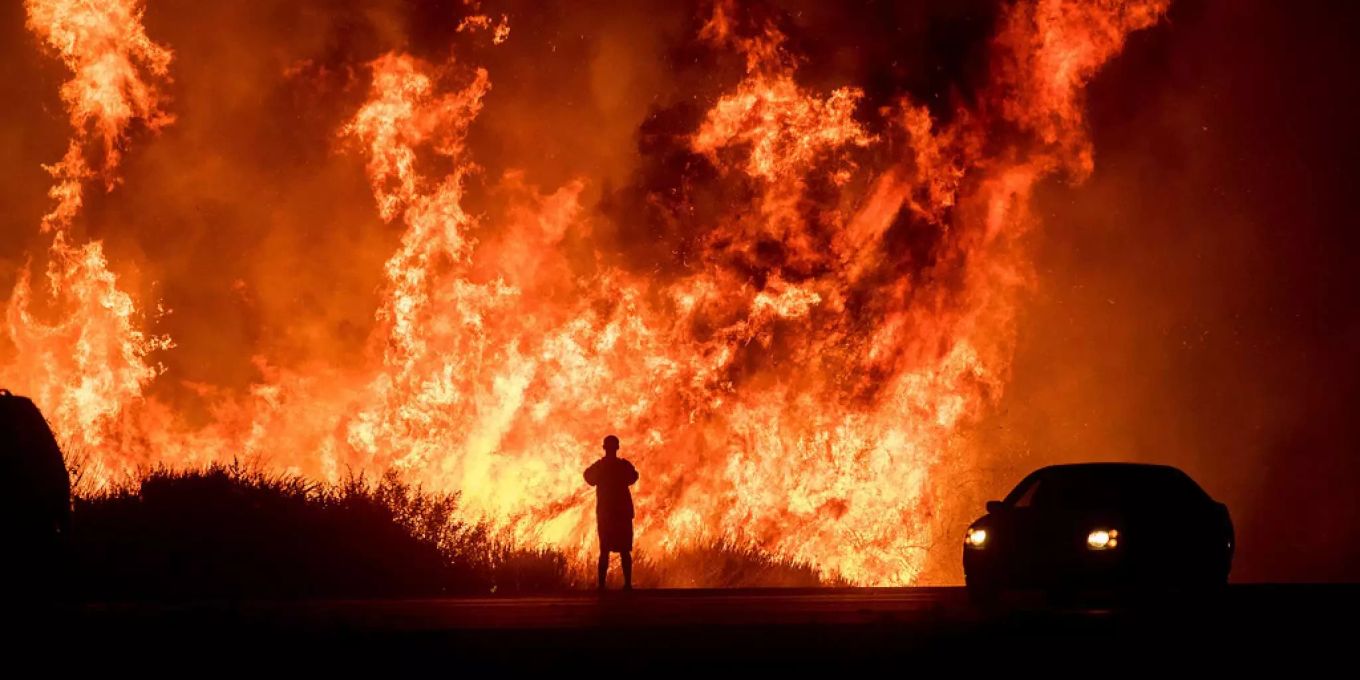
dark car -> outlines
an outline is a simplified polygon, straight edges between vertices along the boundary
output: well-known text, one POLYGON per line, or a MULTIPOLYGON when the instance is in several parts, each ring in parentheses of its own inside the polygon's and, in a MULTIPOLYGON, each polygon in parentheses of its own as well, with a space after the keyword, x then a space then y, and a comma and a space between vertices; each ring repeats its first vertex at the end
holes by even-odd
POLYGON ((1056 596, 1168 588, 1207 591, 1226 584, 1234 550, 1234 531, 1226 506, 1214 500, 1185 473, 1171 466, 1118 463, 1096 463, 1045 467, 1027 476, 1003 500, 986 503, 987 514, 972 524, 965 535, 963 560, 967 589, 975 601, 990 602, 1006 590, 1039 589, 1056 596))

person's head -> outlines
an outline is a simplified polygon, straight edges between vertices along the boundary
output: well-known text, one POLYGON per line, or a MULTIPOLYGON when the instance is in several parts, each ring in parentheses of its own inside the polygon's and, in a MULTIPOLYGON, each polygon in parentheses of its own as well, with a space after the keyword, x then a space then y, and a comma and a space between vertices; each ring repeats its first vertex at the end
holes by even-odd
POLYGON ((606 455, 612 457, 616 455, 620 445, 618 437, 613 435, 609 435, 604 438, 603 447, 606 455))

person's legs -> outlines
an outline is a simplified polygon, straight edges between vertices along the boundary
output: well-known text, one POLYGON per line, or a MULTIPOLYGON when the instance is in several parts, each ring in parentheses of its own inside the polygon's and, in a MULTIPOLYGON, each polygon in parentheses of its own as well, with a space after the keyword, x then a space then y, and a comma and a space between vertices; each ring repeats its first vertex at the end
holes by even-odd
POLYGON ((624 580, 624 590, 631 590, 632 564, 631 551, 621 551, 621 563, 624 580))
POLYGON ((609 561, 609 551, 601 549, 598 560, 598 590, 605 590, 606 586, 606 580, 609 561))

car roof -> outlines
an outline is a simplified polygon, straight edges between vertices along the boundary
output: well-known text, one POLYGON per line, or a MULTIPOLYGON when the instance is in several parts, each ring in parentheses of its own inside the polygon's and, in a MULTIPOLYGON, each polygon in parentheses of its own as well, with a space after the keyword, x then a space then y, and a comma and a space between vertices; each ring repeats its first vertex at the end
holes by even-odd
POLYGON ((1119 462, 1063 464, 1043 467, 1031 473, 1025 480, 1076 478, 1088 477, 1120 482, 1144 482, 1151 481, 1179 483, 1186 482, 1203 492, 1202 487, 1188 474, 1172 465, 1119 462))
POLYGON ((1118 472, 1155 471, 1185 474, 1180 469, 1170 465, 1126 462, 1100 462, 1096 463, 1086 463, 1064 464, 1046 466, 1036 470, 1034 474, 1040 474, 1054 472, 1118 472))
POLYGON ((1207 493, 1187 474, 1178 468, 1169 465, 1136 463, 1104 462, 1054 465, 1037 469, 1020 482, 1006 497, 1006 503, 1013 503, 1037 481, 1042 485, 1046 481, 1064 487, 1074 483, 1083 486, 1092 483, 1102 486, 1113 485, 1100 493, 1114 495, 1106 499, 1112 503, 1120 493, 1143 493, 1137 489, 1151 490, 1162 489, 1174 491, 1179 490, 1197 497, 1208 497, 1207 493))

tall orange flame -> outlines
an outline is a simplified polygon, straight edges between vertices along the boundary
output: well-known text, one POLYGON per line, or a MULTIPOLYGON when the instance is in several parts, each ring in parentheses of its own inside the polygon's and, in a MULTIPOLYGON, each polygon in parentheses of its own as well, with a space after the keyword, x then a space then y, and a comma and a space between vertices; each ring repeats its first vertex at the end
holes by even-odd
POLYGON ((68 449, 90 453, 88 473, 100 478, 129 471, 113 440, 128 434, 117 420, 160 371, 148 359, 152 352, 170 347, 169 338, 147 335, 139 329, 137 308, 131 296, 121 290, 98 241, 75 245, 69 232, 81 206, 84 184, 98 169, 111 189, 128 129, 137 121, 154 130, 172 120, 160 110, 157 80, 166 78, 171 53, 147 38, 140 21, 140 1, 94 2, 83 0, 27 0, 28 26, 61 58, 73 74, 60 91, 74 132, 62 161, 47 168, 56 181, 50 193, 57 203, 43 221, 43 230, 53 232, 47 266, 49 322, 38 318, 28 272, 22 272, 7 309, 7 328, 18 353, 5 373, 16 385, 30 392, 44 407, 68 449), (96 151, 96 164, 87 156, 96 151))

